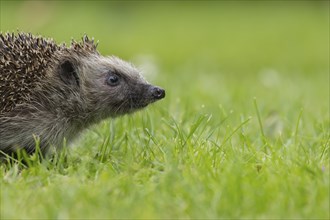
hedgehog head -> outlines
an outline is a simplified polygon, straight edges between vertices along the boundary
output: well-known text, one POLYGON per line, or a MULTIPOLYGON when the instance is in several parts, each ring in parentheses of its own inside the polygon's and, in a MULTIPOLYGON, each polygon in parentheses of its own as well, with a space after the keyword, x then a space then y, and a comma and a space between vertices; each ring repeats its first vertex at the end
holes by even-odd
POLYGON ((95 53, 91 53, 85 56, 80 56, 79 54, 67 56, 60 63, 59 68, 59 75, 62 81, 66 83, 71 89, 75 90, 82 102, 83 108, 96 113, 99 118, 114 117, 136 111, 164 97, 166 91, 150 84, 142 77, 139 70, 130 63, 114 56, 108 57, 104 57, 95 53))

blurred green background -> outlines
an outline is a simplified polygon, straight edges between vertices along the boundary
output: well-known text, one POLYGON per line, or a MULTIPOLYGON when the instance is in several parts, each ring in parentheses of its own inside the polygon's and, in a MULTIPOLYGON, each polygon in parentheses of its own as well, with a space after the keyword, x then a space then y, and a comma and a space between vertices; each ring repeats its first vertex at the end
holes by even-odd
POLYGON ((188 63, 201 67, 207 71, 211 71, 216 69, 234 74, 243 71, 247 74, 266 68, 276 67, 282 70, 297 72, 303 70, 313 75, 317 71, 323 71, 328 68, 329 48, 329 9, 327 1, 308 2, 304 1, 270 1, 260 2, 224 1, 176 2, 170 1, 156 2, 148 1, 144 2, 132 1, 119 2, 113 1, 1 1, 1 32, 21 30, 54 38, 58 42, 69 42, 71 38, 78 39, 85 33, 100 41, 99 49, 105 54, 116 54, 125 58, 130 58, 142 54, 146 54, 154 56, 160 64, 167 68, 176 68, 188 63))

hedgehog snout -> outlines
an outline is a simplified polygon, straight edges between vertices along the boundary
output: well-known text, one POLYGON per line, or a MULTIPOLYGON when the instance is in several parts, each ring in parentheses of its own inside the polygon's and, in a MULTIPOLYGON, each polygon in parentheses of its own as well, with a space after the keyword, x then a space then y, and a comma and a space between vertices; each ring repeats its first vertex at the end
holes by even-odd
POLYGON ((151 86, 150 91, 153 98, 157 100, 161 99, 165 97, 165 90, 159 87, 155 86, 151 86))

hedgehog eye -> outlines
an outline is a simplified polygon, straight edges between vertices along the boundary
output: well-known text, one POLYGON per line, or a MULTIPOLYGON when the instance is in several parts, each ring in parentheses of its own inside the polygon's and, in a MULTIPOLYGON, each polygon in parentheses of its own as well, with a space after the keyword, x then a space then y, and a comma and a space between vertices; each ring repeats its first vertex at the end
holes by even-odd
POLYGON ((110 74, 107 80, 107 84, 111 86, 117 86, 119 83, 119 76, 115 74, 110 74))

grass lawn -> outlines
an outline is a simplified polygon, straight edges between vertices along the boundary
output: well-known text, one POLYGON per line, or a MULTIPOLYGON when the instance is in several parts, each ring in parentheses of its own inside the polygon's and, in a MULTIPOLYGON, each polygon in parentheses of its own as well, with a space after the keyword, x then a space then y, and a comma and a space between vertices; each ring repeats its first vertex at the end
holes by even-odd
POLYGON ((19 30, 54 38, 58 43, 69 42, 71 38, 80 39, 85 32, 99 41, 98 50, 105 55, 114 54, 131 61, 142 69, 147 80, 166 89, 165 99, 133 115, 108 120, 89 128, 64 151, 56 155, 52 160, 39 160, 36 155, 29 158, 27 167, 23 168, 18 164, 0 165, 0 219, 50 219, 163 218, 171 219, 184 218, 259 218, 330 219, 329 196, 329 129, 329 3, 325 1, 312 2, 298 1, 281 2, 277 1, 267 2, 127 2, 123 3, 100 1, 67 2, 63 1, 40 2, 0 1, 0 31, 5 32, 19 30))

